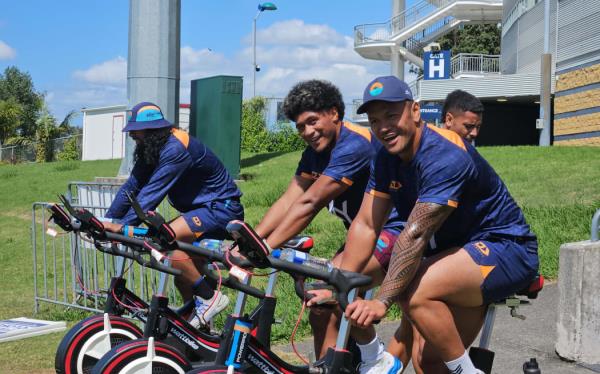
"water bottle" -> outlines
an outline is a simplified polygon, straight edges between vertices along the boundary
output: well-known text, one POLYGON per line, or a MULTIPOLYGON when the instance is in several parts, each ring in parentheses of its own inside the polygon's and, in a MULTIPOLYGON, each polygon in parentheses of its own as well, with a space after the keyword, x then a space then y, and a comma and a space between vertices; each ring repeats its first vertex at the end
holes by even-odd
POLYGON ((524 374, 541 374, 541 370, 540 370, 536 359, 532 357, 529 361, 524 363, 523 366, 523 370, 524 374))
POLYGON ((287 261, 298 264, 306 265, 319 270, 331 271, 334 268, 330 261, 326 259, 313 256, 303 252, 288 248, 284 249, 276 249, 271 252, 272 256, 275 258, 287 261))
POLYGON ((193 242, 193 245, 199 247, 204 248, 217 253, 223 253, 226 248, 228 245, 225 241, 213 239, 201 239, 203 240, 193 242))

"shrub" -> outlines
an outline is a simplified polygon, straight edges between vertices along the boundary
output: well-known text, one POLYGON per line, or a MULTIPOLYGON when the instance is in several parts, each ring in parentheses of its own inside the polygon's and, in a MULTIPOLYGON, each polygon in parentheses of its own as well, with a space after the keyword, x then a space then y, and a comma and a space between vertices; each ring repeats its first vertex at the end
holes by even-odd
POLYGON ((62 151, 58 153, 56 157, 58 161, 71 161, 80 160, 81 156, 81 150, 78 144, 78 136, 73 136, 65 142, 64 147, 62 151))
POLYGON ((288 123, 278 123, 273 130, 267 129, 265 118, 265 113, 267 101, 264 97, 255 97, 245 101, 244 100, 242 109, 241 150, 254 153, 273 152, 288 152, 302 149, 306 146, 303 141, 298 135, 295 129, 288 123))

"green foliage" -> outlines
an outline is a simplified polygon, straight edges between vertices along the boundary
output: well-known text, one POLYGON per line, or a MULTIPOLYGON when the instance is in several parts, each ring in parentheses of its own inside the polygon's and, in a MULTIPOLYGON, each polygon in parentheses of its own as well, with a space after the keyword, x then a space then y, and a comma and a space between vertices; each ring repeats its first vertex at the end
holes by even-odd
POLYGON ((255 97, 243 102, 242 113, 241 146, 242 151, 257 153, 260 152, 287 152, 299 150, 306 146, 295 130, 289 123, 278 123, 273 130, 267 129, 265 118, 265 111, 267 103, 266 99, 262 97, 255 97))
POLYGON ((70 161, 79 160, 81 157, 81 150, 78 144, 78 137, 74 136, 65 142, 64 147, 62 151, 58 153, 56 157, 58 161, 70 161))
POLYGON ((4 100, 0 99, 0 145, 5 143, 8 138, 13 137, 17 134, 17 130, 19 127, 23 110, 23 106, 17 102, 17 101, 14 97, 10 97, 4 100))
POLYGON ((262 97, 255 97, 244 101, 242 105, 241 143, 241 148, 243 151, 254 152, 258 152, 265 151, 265 140, 269 137, 264 118, 264 113, 266 106, 266 100, 262 97))
POLYGON ((61 131, 57 125, 56 120, 45 108, 44 112, 37 122, 37 126, 35 134, 35 140, 36 162, 49 162, 53 160, 54 156, 54 149, 52 139, 59 136, 61 131))
POLYGON ((22 110, 19 115, 19 123, 18 129, 19 135, 26 137, 33 137, 35 133, 36 123, 41 113, 44 103, 44 95, 36 91, 31 76, 27 73, 21 72, 17 67, 11 66, 5 69, 3 74, 0 74, 0 101, 12 99, 22 106, 22 110))
POLYGON ((477 24, 473 25, 466 25, 443 36, 437 40, 442 50, 450 50, 453 56, 460 53, 469 53, 495 55, 500 54, 500 49, 501 29, 495 24, 477 24))

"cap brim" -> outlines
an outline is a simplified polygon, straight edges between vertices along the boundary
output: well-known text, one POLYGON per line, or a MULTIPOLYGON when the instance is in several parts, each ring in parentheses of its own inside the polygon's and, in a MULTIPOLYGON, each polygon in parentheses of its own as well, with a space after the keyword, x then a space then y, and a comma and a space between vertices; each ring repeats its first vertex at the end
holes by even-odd
POLYGON ((391 102, 400 102, 410 100, 407 98, 394 99, 392 98, 377 98, 365 102, 359 106, 356 112, 358 114, 363 114, 367 112, 367 109, 370 104, 376 101, 391 102))
POLYGON ((161 120, 142 122, 128 122, 126 126, 123 128, 122 132, 136 131, 141 130, 156 129, 174 126, 168 121, 164 119, 159 119, 161 120))

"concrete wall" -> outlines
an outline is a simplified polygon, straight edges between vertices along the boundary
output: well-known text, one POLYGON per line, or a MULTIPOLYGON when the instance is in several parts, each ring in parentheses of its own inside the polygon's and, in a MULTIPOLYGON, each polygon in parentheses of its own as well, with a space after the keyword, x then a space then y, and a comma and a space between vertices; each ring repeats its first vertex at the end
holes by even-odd
POLYGON ((561 358, 587 364, 596 365, 600 364, 600 287, 600 273, 597 266, 600 262, 600 241, 584 241, 580 242, 563 244, 560 248, 559 263, 559 293, 556 352, 561 358))

